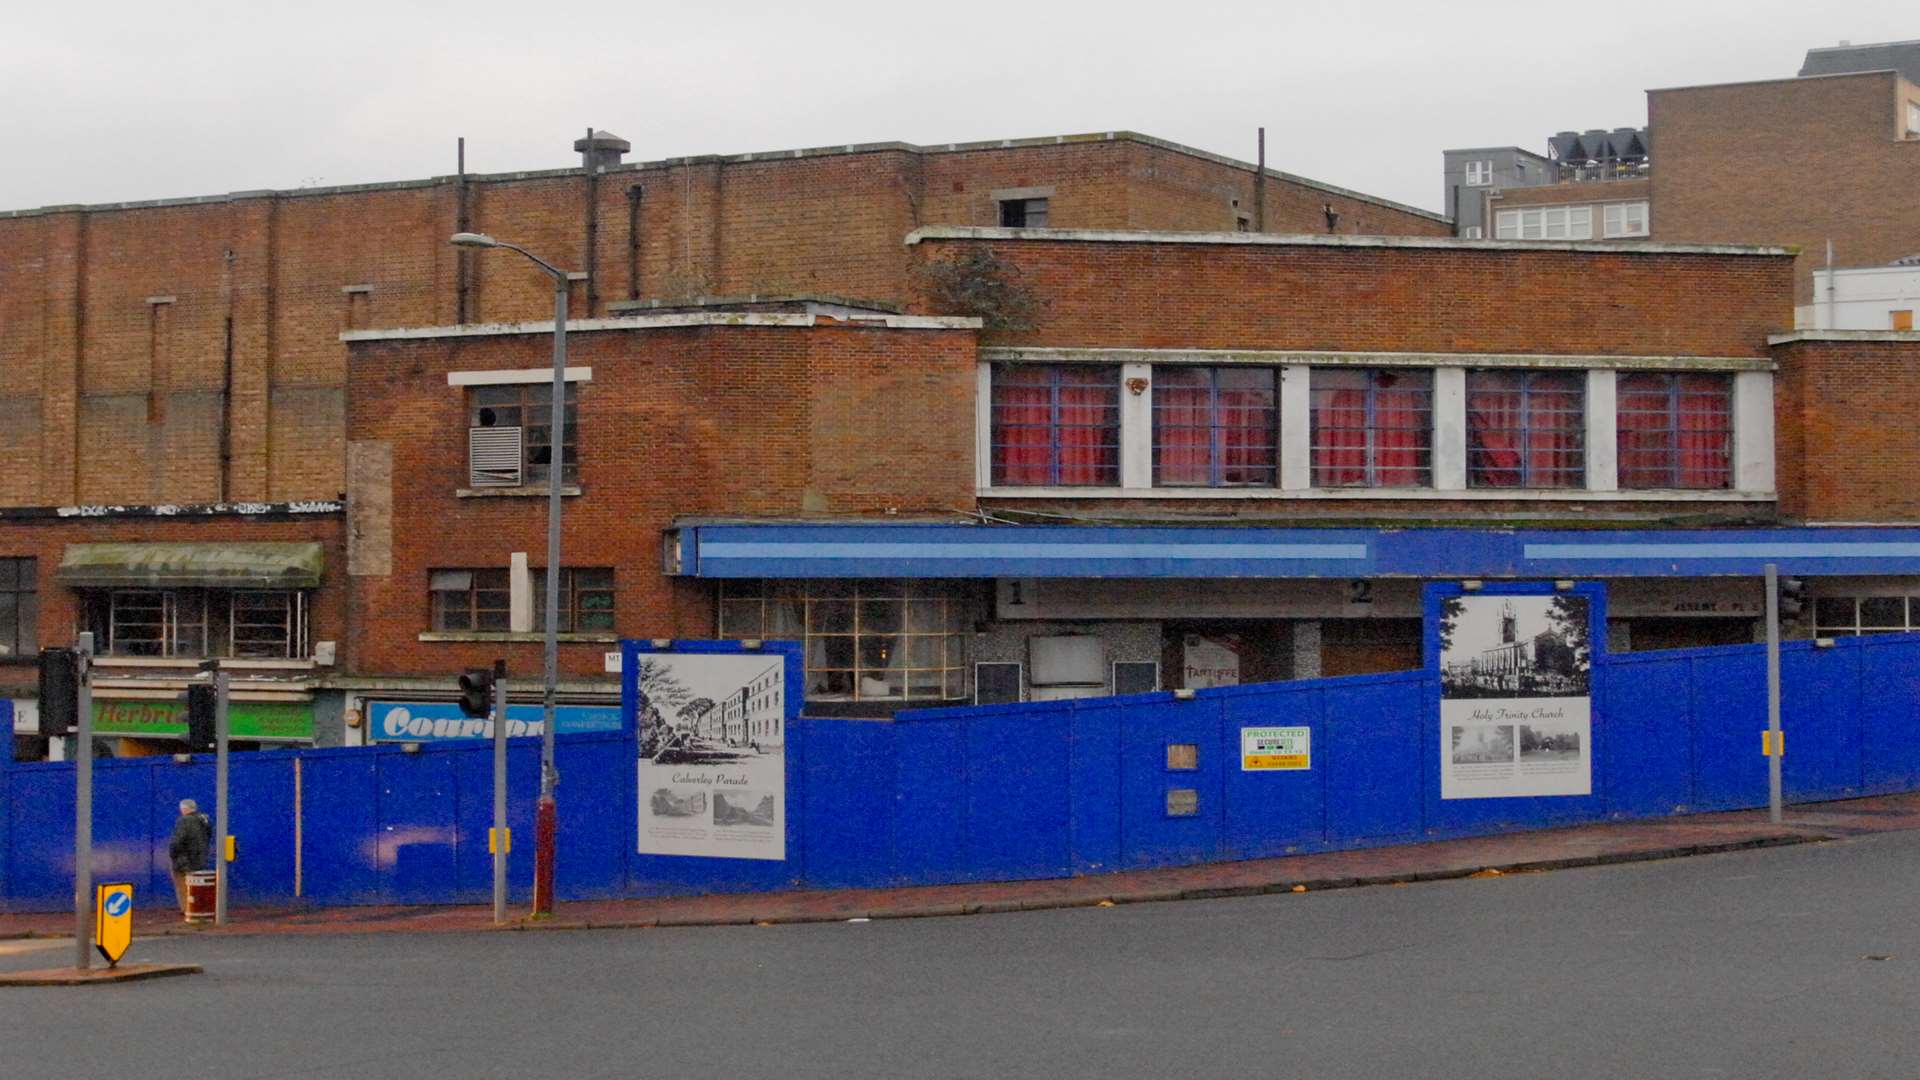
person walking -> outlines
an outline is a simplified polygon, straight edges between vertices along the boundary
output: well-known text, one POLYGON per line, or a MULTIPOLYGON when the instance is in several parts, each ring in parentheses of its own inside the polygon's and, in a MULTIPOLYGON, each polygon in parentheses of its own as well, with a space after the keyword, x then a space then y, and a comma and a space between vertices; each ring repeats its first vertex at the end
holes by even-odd
POLYGON ((189 895, 187 877, 189 873, 204 870, 211 852, 211 824, 206 815, 198 811, 197 803, 191 799, 182 799, 178 806, 179 814, 168 847, 176 896, 184 919, 189 918, 189 895))

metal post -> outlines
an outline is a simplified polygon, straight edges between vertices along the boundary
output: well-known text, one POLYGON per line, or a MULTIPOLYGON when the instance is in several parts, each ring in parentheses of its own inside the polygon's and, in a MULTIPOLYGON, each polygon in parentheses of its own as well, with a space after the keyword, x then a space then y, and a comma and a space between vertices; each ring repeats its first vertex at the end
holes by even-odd
POLYGON ((505 923, 508 891, 507 772, 507 701, 506 666, 503 659, 494 662, 493 746, 493 916, 496 923, 505 923))
POLYGON ((76 701, 77 717, 74 758, 76 791, 75 814, 75 967, 81 971, 90 970, 91 961, 91 937, 94 896, 92 868, 92 735, 91 664, 93 653, 93 634, 83 632, 77 636, 78 672, 76 701))
POLYGON ((1780 683, 1780 646, 1778 572, 1776 564, 1768 563, 1764 567, 1765 579, 1767 638, 1767 675, 1769 771, 1769 820, 1777 824, 1783 821, 1782 790, 1782 761, 1780 683))
POLYGON ((555 757, 558 622, 561 569, 561 494, 565 455, 565 404, 566 324, 570 285, 564 272, 554 271, 555 303, 550 441, 547 562, 545 579, 543 679, 543 722, 541 752, 541 791, 537 806, 534 914, 552 914, 554 907, 555 856, 557 817, 555 795, 558 779, 555 757))
POLYGON ((229 870, 227 856, 229 837, 229 674, 216 666, 212 676, 215 693, 216 789, 216 816, 213 841, 216 878, 215 909, 214 924, 223 927, 227 921, 229 891, 229 870))

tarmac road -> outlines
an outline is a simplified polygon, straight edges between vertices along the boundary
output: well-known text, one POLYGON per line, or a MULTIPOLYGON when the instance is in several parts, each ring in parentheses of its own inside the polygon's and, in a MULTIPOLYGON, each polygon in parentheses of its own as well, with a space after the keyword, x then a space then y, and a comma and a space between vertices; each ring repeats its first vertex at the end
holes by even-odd
MULTIPOLYGON (((159 938, 136 943, 129 960, 201 962, 207 975, 111 987, 0 990, 0 1074, 9 1077, 597 1077, 700 1078, 1430 1077, 1916 1077, 1920 1062, 1920 834, 1908 832, 1840 842, 1569 871, 1294 895, 870 923, 565 932, 159 938)), ((0 969, 56 965, 65 950, 0 949, 0 969)))

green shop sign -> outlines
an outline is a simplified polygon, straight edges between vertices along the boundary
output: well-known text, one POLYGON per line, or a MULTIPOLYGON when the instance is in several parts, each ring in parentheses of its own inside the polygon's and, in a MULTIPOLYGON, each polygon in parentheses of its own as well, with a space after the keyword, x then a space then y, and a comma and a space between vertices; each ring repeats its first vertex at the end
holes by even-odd
MULTIPOLYGON (((95 700, 93 709, 95 734, 108 735, 184 738, 186 731, 186 706, 184 702, 145 700, 95 700)), ((230 701, 228 710, 230 737, 243 740, 311 741, 313 734, 313 716, 311 703, 240 701, 230 701)))

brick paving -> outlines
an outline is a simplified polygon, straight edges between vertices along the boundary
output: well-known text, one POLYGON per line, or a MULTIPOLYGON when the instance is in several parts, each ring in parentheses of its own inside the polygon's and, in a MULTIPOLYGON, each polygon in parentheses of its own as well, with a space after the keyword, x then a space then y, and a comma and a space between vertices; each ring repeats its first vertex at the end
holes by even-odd
MULTIPOLYGON (((898 888, 824 890, 562 903, 551 920, 527 920, 522 904, 513 909, 513 921, 496 928, 485 905, 234 910, 227 928, 183 925, 168 918, 169 908, 146 908, 136 920, 139 934, 311 934, 739 925, 946 916, 1388 885, 1501 873, 1519 873, 1713 853, 1920 829, 1920 792, 1790 807, 1783 825, 1769 824, 1765 812, 1738 812, 1592 824, 1463 839, 1237 862, 1213 863, 1075 878, 898 888)), ((0 914, 0 938, 64 936, 71 930, 71 913, 0 914)))

